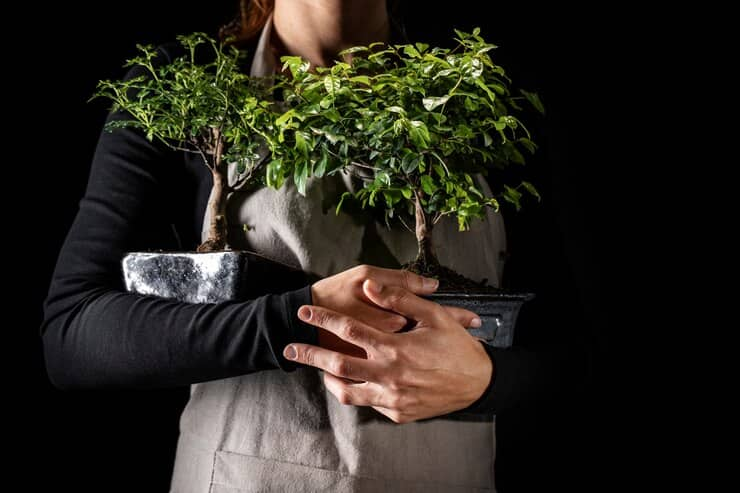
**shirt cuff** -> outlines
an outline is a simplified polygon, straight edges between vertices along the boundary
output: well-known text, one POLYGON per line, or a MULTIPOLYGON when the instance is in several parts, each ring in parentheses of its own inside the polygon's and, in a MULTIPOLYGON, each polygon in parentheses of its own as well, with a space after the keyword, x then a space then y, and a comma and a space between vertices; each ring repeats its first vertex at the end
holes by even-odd
POLYGON ((494 414, 502 409, 515 400, 518 386, 517 381, 521 373, 519 353, 514 349, 497 348, 482 341, 480 342, 491 359, 493 366, 492 378, 483 394, 472 405, 458 412, 469 414, 494 414))
POLYGON ((482 341, 480 341, 492 362, 493 368, 490 382, 481 396, 473 403, 469 406, 457 412, 467 414, 492 414, 494 410, 491 402, 493 398, 495 384, 498 374, 496 362, 492 352, 494 348, 488 344, 482 341))
POLYGON ((277 350, 279 367, 285 371, 293 371, 299 367, 305 366, 286 359, 282 353, 285 346, 290 343, 298 343, 314 345, 318 345, 318 335, 317 328, 300 320, 297 315, 298 310, 302 305, 312 305, 311 286, 309 285, 303 288, 282 294, 283 302, 283 310, 287 325, 288 332, 287 336, 283 339, 284 345, 277 350))

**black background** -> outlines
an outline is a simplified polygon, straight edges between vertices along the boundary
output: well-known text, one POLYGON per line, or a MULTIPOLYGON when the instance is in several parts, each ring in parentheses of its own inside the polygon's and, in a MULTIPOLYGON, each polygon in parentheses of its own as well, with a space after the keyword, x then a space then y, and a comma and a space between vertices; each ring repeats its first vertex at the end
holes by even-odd
MULTIPOLYGON (((50 480, 55 488, 76 491, 166 491, 180 410, 188 390, 135 392, 59 392, 46 379, 38 333, 42 304, 56 256, 82 196, 95 143, 107 109, 102 102, 87 103, 98 79, 121 76, 123 60, 135 53, 135 42, 161 43, 171 40, 175 34, 199 30, 211 32, 234 14, 233 2, 185 2, 132 0, 124 4, 98 3, 91 7, 67 3, 26 6, 21 35, 7 40, 6 66, 12 88, 10 105, 17 109, 10 123, 7 190, 28 191, 27 198, 10 202, 20 214, 10 214, 5 244, 14 253, 23 248, 23 260, 11 260, 6 271, 23 296, 9 299, 16 320, 4 325, 14 336, 5 348, 10 367, 8 407, 19 415, 7 434, 18 439, 17 468, 31 468, 34 474, 22 473, 26 486, 50 480)), ((625 322, 614 316, 638 266, 628 261, 639 223, 625 205, 624 194, 640 193, 626 186, 640 158, 621 144, 620 110, 632 103, 615 68, 634 61, 634 54, 622 40, 626 28, 613 12, 585 12, 574 5, 492 5, 493 13, 481 14, 478 2, 458 1, 439 5, 416 0, 404 2, 403 12, 411 40, 433 41, 448 38, 453 26, 466 30, 481 25, 484 37, 501 46, 495 57, 519 86, 540 92, 549 113, 537 130, 543 151, 534 165, 541 175, 534 178, 550 191, 550 206, 563 237, 567 258, 594 341, 595 368, 593 383, 584 397, 565 411, 560 429, 550 434, 539 430, 509 445, 508 457, 502 454, 498 472, 500 491, 524 491, 536 483, 575 489, 607 490, 624 481, 636 465, 623 412, 624 401, 632 399, 617 382, 626 378, 614 357, 625 322), (527 462, 528 450, 536 460, 527 462)))

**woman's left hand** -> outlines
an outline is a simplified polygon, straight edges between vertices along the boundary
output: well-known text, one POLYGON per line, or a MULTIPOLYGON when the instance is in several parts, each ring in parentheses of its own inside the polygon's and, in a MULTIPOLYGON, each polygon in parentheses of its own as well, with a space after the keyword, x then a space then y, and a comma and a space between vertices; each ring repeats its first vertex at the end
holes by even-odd
POLYGON ((316 306, 302 306, 297 313, 301 320, 329 331, 346 341, 364 349, 368 359, 355 357, 315 346, 295 343, 285 347, 284 354, 286 358, 324 370, 324 383, 340 403, 361 406, 371 406, 397 423, 405 423, 446 414, 467 407, 478 399, 490 383, 493 373, 492 362, 479 341, 474 337, 441 305, 421 298, 400 287, 384 286, 367 279, 363 284, 363 290, 369 299, 382 308, 393 311, 417 322, 416 326, 408 332, 387 333, 346 315, 316 306))

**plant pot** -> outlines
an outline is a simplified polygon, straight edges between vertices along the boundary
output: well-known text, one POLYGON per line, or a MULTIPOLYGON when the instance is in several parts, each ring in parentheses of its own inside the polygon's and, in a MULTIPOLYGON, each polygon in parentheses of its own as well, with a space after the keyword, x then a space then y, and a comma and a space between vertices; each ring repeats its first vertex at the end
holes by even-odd
POLYGON ((133 252, 126 255, 122 261, 123 272, 126 290, 140 294, 156 296, 191 303, 215 303, 253 298, 270 293, 278 293, 300 288, 316 280, 302 271, 252 252, 242 251, 224 251, 207 253, 181 252, 133 252))
MULTIPOLYGON (((248 299, 272 293, 278 293, 300 288, 319 279, 298 269, 249 251, 225 251, 208 253, 180 252, 133 252, 126 255, 122 262, 125 284, 127 291, 192 303, 215 303, 248 299)), ((515 324, 522 305, 535 296, 531 293, 501 291, 497 293, 474 294, 456 293, 437 293, 425 297, 438 303, 460 307, 475 312, 481 319, 483 325, 479 328, 470 330, 471 334, 482 339, 496 347, 510 347, 513 342, 515 324)))
POLYGON ((475 329, 470 329, 471 334, 484 340, 495 347, 507 348, 512 346, 516 322, 520 309, 525 302, 534 298, 534 293, 503 291, 499 293, 472 294, 458 293, 437 293, 425 297, 435 302, 446 305, 450 305, 466 309, 478 314, 482 322, 482 327, 475 329))

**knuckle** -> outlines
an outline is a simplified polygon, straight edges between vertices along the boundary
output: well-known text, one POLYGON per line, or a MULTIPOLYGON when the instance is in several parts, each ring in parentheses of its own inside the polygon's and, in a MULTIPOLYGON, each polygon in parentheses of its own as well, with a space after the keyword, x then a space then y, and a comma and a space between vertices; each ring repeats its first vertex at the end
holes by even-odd
POLYGON ((349 375, 351 371, 351 364, 346 358, 342 357, 335 357, 332 361, 330 365, 330 370, 334 375, 343 377, 349 375))
POLYGON ((358 276, 362 278, 366 278, 367 277, 371 274, 372 268, 372 267, 366 264, 362 264, 356 267, 355 266, 355 271, 358 276))
POLYGON ((350 405, 353 403, 352 400, 350 393, 343 389, 337 391, 336 395, 337 399, 341 404, 346 405, 350 405))
POLYGON ((402 316, 398 315, 396 315, 392 317, 391 322, 391 326, 397 330, 399 330, 403 329, 406 325, 408 323, 406 318, 402 316))
POLYGON ((403 409, 410 410, 418 406, 419 402, 419 398, 413 393, 409 392, 404 395, 403 405, 403 409))
POLYGON ((346 319, 343 323, 340 332, 342 338, 348 341, 353 341, 359 339, 360 335, 360 329, 356 323, 350 319, 346 319))
POLYGON ((392 345, 388 345, 383 348, 383 352, 387 360, 390 364, 395 365, 400 359, 400 352, 398 347, 392 345))
POLYGON ((314 366, 315 354, 311 349, 306 348, 305 350, 304 348, 301 355, 301 351, 298 351, 298 359, 302 361, 307 365, 314 366))
POLYGON ((397 307, 405 301, 407 297, 406 291, 400 290, 395 290, 388 296, 388 303, 393 307, 397 307))
POLYGON ((406 370, 401 370, 396 373, 396 376, 393 382, 396 387, 400 389, 400 388, 404 388, 408 387, 412 380, 410 372, 406 370))
POLYGON ((398 410, 402 409, 404 397, 402 391, 394 390, 389 397, 388 407, 391 409, 398 410))
POLYGON ((392 391, 397 393, 401 391, 401 390, 404 386, 403 385, 400 381, 398 377, 394 377, 390 379, 389 379, 387 383, 388 388, 392 391))
POLYGON ((412 290, 414 283, 413 284, 414 279, 413 274, 406 270, 402 270, 402 279, 403 287, 408 290, 412 290))
POLYGON ((330 318, 329 314, 323 310, 313 310, 312 316, 316 325, 323 327, 329 322, 330 318))

